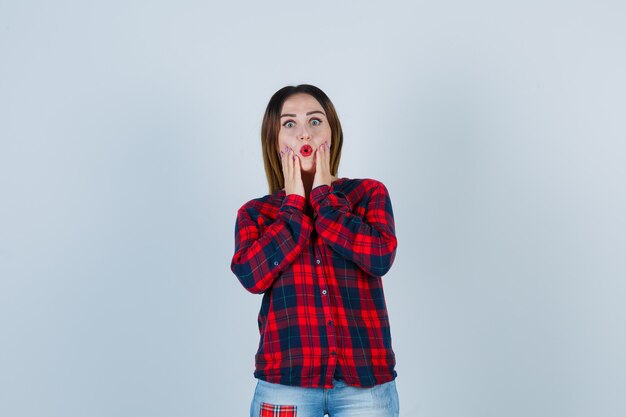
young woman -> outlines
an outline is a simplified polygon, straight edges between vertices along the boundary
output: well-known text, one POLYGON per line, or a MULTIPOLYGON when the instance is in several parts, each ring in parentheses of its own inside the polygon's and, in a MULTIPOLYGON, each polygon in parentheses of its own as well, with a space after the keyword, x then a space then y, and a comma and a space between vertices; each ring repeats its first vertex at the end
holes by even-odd
POLYGON ((270 194, 247 202, 238 211, 235 229, 235 251, 230 268, 249 292, 263 294, 258 320, 260 335, 254 375, 258 380, 251 406, 250 417, 301 417, 398 416, 399 403, 395 383, 395 357, 391 344, 390 328, 381 278, 390 268, 395 257, 397 243, 391 203, 386 187, 377 180, 338 178, 337 174, 343 139, 342 129, 334 106, 325 93, 315 86, 305 84, 281 88, 270 99, 263 119, 261 136, 264 162, 270 194))

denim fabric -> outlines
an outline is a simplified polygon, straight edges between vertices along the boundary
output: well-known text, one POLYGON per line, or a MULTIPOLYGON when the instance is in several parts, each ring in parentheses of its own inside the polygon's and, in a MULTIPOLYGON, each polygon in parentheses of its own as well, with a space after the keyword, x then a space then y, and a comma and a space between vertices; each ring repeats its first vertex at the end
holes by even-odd
POLYGON ((296 406, 296 417, 322 417, 326 415, 330 417, 398 417, 399 413, 399 401, 395 383, 395 380, 368 388, 363 388, 348 386, 343 380, 333 380, 334 387, 330 389, 316 388, 307 388, 270 383, 259 379, 255 391, 250 410, 250 417, 259 417, 262 403, 274 405, 289 405, 296 406))

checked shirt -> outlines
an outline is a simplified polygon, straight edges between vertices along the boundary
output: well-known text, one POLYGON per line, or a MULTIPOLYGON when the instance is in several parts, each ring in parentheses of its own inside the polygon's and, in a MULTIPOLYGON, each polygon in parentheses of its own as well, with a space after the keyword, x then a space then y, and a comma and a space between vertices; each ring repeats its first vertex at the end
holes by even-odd
POLYGON ((386 187, 376 180, 339 178, 330 185, 321 185, 312 190, 308 200, 296 194, 286 195, 284 190, 245 203, 238 211, 235 229, 235 253, 232 259, 231 269, 245 288, 252 293, 263 295, 258 321, 260 340, 255 359, 255 377, 273 383, 305 387, 332 388, 336 367, 340 368, 342 377, 349 386, 369 387, 391 381, 396 377, 394 353, 391 344, 390 327, 381 278, 391 267, 395 257, 397 243, 391 203, 386 187))

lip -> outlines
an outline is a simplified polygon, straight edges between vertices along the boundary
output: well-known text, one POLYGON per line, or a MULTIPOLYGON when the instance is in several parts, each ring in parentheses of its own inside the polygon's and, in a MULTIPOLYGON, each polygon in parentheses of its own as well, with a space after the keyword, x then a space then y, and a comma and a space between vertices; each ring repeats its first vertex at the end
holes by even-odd
POLYGON ((310 156, 313 152, 313 150, 311 146, 309 145, 303 145, 300 149, 300 154, 306 157, 310 156))

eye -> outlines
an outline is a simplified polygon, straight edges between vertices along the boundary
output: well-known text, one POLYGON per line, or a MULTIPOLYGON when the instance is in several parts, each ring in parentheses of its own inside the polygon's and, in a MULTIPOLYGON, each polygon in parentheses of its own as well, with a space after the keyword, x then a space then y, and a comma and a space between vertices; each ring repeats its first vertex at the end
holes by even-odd
POLYGON ((288 121, 286 122, 281 126, 287 127, 289 128, 294 126, 296 124, 292 121, 288 121))
POLYGON ((315 126, 318 126, 322 124, 322 121, 319 119, 316 118, 311 120, 311 124, 315 126))

